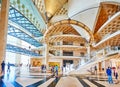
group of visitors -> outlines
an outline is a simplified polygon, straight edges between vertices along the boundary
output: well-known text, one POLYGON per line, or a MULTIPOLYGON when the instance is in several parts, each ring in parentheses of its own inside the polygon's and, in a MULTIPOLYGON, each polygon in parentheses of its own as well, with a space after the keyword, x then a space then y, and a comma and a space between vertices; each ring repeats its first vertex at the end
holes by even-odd
MULTIPOLYGON (((108 77, 108 81, 111 85, 113 83, 112 74, 112 70, 109 66, 106 70, 106 73, 108 77)), ((117 70, 114 69, 114 74, 116 81, 116 83, 119 83, 118 78, 118 74, 117 70)))
MULTIPOLYGON (((112 74, 112 68, 108 67, 106 70, 106 73, 108 77, 108 81, 111 85, 113 83, 112 74)), ((58 66, 56 65, 51 67, 51 71, 54 77, 55 75, 57 78, 58 74, 58 66)), ((120 82, 118 80, 118 73, 116 69, 113 70, 113 75, 115 76, 116 82, 116 83, 120 82)), ((5 64, 4 60, 1 64, 1 73, 4 74, 5 72, 5 64)), ((10 72, 10 63, 8 61, 7 67, 8 65, 7 72, 10 72)), ((95 68, 95 74, 97 74, 97 67, 95 65, 94 70, 95 68)), ((42 68, 42 70, 46 69, 46 66, 43 65, 41 68, 42 68)))
MULTIPOLYGON (((110 67, 109 66, 106 70, 106 72, 108 79, 108 81, 111 85, 113 83, 112 74, 114 76, 116 80, 115 83, 119 83, 118 78, 118 73, 117 69, 113 68, 115 69, 113 69, 110 67), (113 71, 113 74, 112 72, 113 71)), ((94 70, 95 75, 97 75, 97 65, 96 67, 95 65, 94 70)), ((104 70, 103 68, 102 70, 104 70)))
MULTIPOLYGON (((110 67, 109 66, 106 70, 106 73, 108 77, 108 81, 111 85, 113 82, 112 75, 114 75, 115 79, 116 79, 115 83, 119 83, 118 78, 118 74, 117 69, 113 68, 115 69, 113 69, 110 67), (113 70, 113 73, 112 72, 113 70)), ((94 70, 95 75, 97 75, 97 65, 96 67, 95 65, 94 70)), ((102 70, 103 70, 103 69, 102 68, 102 70)))
POLYGON ((51 71, 54 77, 55 75, 57 78, 58 74, 58 66, 56 65, 57 66, 53 66, 51 67, 51 71))

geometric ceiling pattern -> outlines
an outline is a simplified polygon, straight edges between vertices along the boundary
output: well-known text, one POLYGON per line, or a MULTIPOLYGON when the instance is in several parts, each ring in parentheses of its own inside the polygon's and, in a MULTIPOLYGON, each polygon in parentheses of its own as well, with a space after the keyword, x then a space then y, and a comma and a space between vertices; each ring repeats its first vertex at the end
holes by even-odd
MULTIPOLYGON (((42 37, 43 35, 38 29, 37 27, 36 29, 36 26, 22 14, 21 13, 21 12, 17 10, 11 6, 10 5, 9 12, 9 20, 13 22, 14 23, 15 23, 15 26, 13 24, 11 25, 9 22, 8 29, 8 35, 15 37, 24 41, 36 47, 39 47, 43 45, 38 41, 35 39, 33 38, 38 37, 42 37), (30 35, 26 33, 30 33, 32 35, 30 35), (16 25, 17 25, 19 26, 15 27, 16 25), (23 31, 24 30, 26 31, 23 31)), ((7 44, 7 48, 6 46, 7 51, 12 52, 18 53, 30 56, 30 55, 33 56, 40 56, 40 54, 36 53, 32 52, 34 51, 27 50, 23 48, 14 46, 14 45, 7 44)))
POLYGON ((32 34, 34 37, 38 37, 43 36, 41 32, 35 27, 35 25, 30 22, 27 18, 14 8, 12 7, 10 7, 9 14, 9 21, 10 19, 13 23, 14 22, 22 27, 32 34))
POLYGON ((120 12, 117 12, 119 13, 115 13, 117 14, 113 16, 112 19, 113 20, 109 20, 111 21, 105 26, 102 26, 104 27, 97 32, 101 37, 104 37, 109 34, 109 35, 115 32, 120 30, 120 12))
POLYGON ((112 34, 108 37, 100 41, 95 47, 95 48, 99 49, 104 48, 108 46, 120 46, 120 31, 118 31, 112 34))
POLYGON ((118 4, 114 4, 109 2, 109 3, 102 2, 101 4, 100 2, 100 6, 98 14, 99 14, 97 19, 96 24, 94 31, 95 34, 105 22, 109 19, 116 13, 120 11, 119 6, 118 4))
MULTIPOLYGON (((112 17, 111 18, 108 22, 105 22, 107 23, 103 25, 99 30, 99 32, 98 30, 95 36, 96 40, 98 40, 98 42, 99 42, 104 39, 111 36, 113 34, 119 31, 120 29, 120 12, 117 12, 119 13, 115 13, 117 14, 112 17)), ((119 40, 118 43, 120 42, 119 40)), ((110 45, 110 44, 109 43, 109 45, 110 45)))
MULTIPOLYGON (((68 15, 69 9, 70 9, 67 4, 71 4, 72 5, 74 3, 71 3, 67 0, 32 0, 34 5, 36 6, 40 16, 42 15, 43 16, 43 15, 46 17, 43 17, 44 21, 45 22, 48 24, 47 27, 49 31, 50 32, 44 33, 46 34, 45 37, 46 42, 48 42, 50 43, 49 39, 53 40, 52 41, 51 43, 55 42, 56 41, 61 40, 62 38, 66 40, 66 38, 70 40, 73 40, 78 39, 72 36, 68 38, 65 34, 70 34, 71 34, 70 28, 72 30, 74 30, 72 26, 70 25, 72 21, 70 19, 66 24, 64 23, 63 25, 62 21, 58 22, 58 24, 54 24, 55 21, 52 22, 52 18, 54 18, 54 16, 58 17, 62 15, 68 15), (58 33, 60 36, 59 32, 63 32, 64 35, 60 37, 57 36, 58 33), (53 24, 52 28, 50 28, 50 24, 51 25, 53 24), (68 29, 70 32, 68 33, 68 29), (55 35, 56 33, 56 37, 55 35), (50 37, 51 35, 51 39, 50 37), (67 3, 68 2, 70 3, 67 3), (66 8, 67 7, 69 8, 66 8), (69 27, 70 26, 72 27, 69 27)), ((97 43, 101 41, 107 34, 112 34, 110 33, 117 32, 119 29, 120 31, 120 17, 116 17, 115 19, 111 20, 111 22, 106 26, 100 30, 99 30, 103 24, 104 24, 116 14, 116 12, 118 12, 120 11, 120 7, 118 4, 108 3, 110 2, 104 3, 102 1, 99 1, 103 3, 98 3, 100 4, 97 15, 93 17, 96 17, 96 21, 95 19, 94 24, 93 32, 92 33, 89 29, 87 30, 88 34, 89 32, 92 39, 89 40, 90 43, 93 43, 95 40, 95 43, 97 43)), ((14 8, 14 2, 10 7, 9 16, 9 20, 15 23, 20 26, 28 32, 32 34, 32 36, 29 35, 22 31, 22 30, 11 25, 8 26, 9 29, 8 34, 18 38, 27 42, 37 47, 41 46, 41 44, 36 40, 32 38, 39 37, 43 37, 43 32, 35 26, 34 22, 31 22, 31 18, 25 15, 22 14, 25 12, 30 12, 31 9, 28 8, 27 10, 24 9, 20 10, 19 8, 19 4, 22 4, 17 2, 15 5, 18 4, 18 8, 14 8), (24 10, 26 11, 23 11, 24 10), (31 38, 33 39, 30 39, 31 38), (35 42, 36 41, 38 42, 35 42)), ((120 39, 116 37, 115 38, 111 39, 115 41, 114 45, 119 45, 118 43, 120 39)), ((106 40, 106 44, 104 46, 112 45, 113 42, 107 41, 106 40)), ((80 23, 82 23, 84 24, 79 27, 85 28, 86 23, 85 23, 81 21, 80 23)), ((25 5, 20 5, 20 8, 25 8, 28 6, 24 4, 25 5)), ((78 27, 79 21, 76 22, 71 24, 77 25, 78 27)), ((59 49, 60 48, 56 46, 55 48, 59 49)), ((66 47, 61 47, 64 49, 66 49, 66 47)), ((15 0, 17 1, 21 1, 23 0, 15 0)), ((82 17, 81 15, 80 19, 82 17)), ((39 23, 38 20, 37 23, 39 23)), ((79 40, 81 39, 79 38, 78 38, 79 40)), ((80 35, 78 32, 77 33, 80 35)), ((76 31, 74 32, 76 33, 76 31)), ((73 34, 75 33, 72 33, 73 34)), ((78 34, 75 34, 76 35, 78 34)))
POLYGON ((120 20, 119 22, 120 18, 119 16, 120 8, 120 7, 118 3, 113 3, 115 2, 111 3, 113 2, 104 2, 100 3, 100 6, 97 18, 96 17, 96 22, 94 30, 94 37, 96 42, 99 42, 101 39, 106 37, 112 33, 113 33, 120 29, 120 20))
POLYGON ((14 27, 15 26, 8 25, 8 35, 10 35, 14 37, 18 38, 29 43, 30 44, 35 46, 36 47, 42 46, 43 45, 39 43, 41 42, 39 42, 27 34, 20 30, 14 27))
POLYGON ((6 48, 8 52, 18 53, 21 54, 29 56, 40 56, 40 54, 34 52, 27 49, 16 46, 9 44, 7 44, 6 48))

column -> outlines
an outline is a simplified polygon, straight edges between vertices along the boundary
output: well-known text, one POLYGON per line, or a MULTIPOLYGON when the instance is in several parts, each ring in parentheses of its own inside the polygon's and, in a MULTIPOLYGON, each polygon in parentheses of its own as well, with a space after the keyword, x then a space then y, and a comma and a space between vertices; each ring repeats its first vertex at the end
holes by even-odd
MULTIPOLYGON (((1 63, 5 58, 6 42, 7 38, 8 22, 8 18, 9 6, 9 0, 2 0, 2 2, 0 14, 0 64, 1 66, 1 63)), ((1 68, 2 67, 0 67, 0 68, 1 68)))
MULTIPOLYGON (((106 69, 105 64, 105 60, 103 61, 102 62, 102 69, 107 70, 106 69)), ((103 71, 104 70, 102 70, 102 71, 103 71)))
MULTIPOLYGON (((17 54, 16 52, 15 57, 15 63, 19 65, 21 62, 21 54, 17 54)), ((20 46, 21 45, 22 47, 23 44, 21 40, 20 39, 16 39, 15 42, 17 44, 20 46)))
POLYGON ((44 65, 45 63, 47 70, 48 68, 48 61, 49 51, 48 44, 45 44, 45 60, 44 65))
POLYGON ((15 57, 15 62, 16 64, 20 64, 21 62, 21 54, 16 54, 15 57))
POLYGON ((82 66, 85 62, 85 58, 81 58, 81 64, 82 66))
POLYGON ((77 59, 74 59, 73 62, 75 68, 78 68, 78 63, 77 59))
POLYGON ((103 49, 103 56, 105 56, 105 49, 103 49))
POLYGON ((87 46, 87 54, 88 54, 87 58, 89 61, 90 57, 90 46, 91 45, 87 46))
POLYGON ((101 62, 97 63, 99 64, 99 72, 103 71, 102 70, 102 63, 101 62))

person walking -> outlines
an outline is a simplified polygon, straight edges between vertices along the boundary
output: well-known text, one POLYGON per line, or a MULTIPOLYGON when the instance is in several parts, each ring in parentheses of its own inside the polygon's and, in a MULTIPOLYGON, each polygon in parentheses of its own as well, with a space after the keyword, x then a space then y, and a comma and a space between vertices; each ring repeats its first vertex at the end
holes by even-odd
POLYGON ((54 70, 55 66, 52 66, 51 69, 52 76, 54 76, 55 75, 54 70))
POLYGON ((62 65, 61 69, 62 71, 62 75, 64 70, 63 66, 62 65))
POLYGON ((116 84, 119 83, 118 78, 118 72, 116 70, 115 74, 116 84))
POLYGON ((112 76, 112 71, 110 67, 108 67, 106 71, 106 73, 108 77, 108 81, 111 85, 113 83, 112 76))
POLYGON ((5 72, 5 64, 4 60, 1 64, 1 69, 2 69, 1 73, 4 74, 5 72))
POLYGON ((115 74, 115 78, 117 81, 118 77, 118 72, 116 70, 115 74))
POLYGON ((7 72, 10 72, 10 63, 8 61, 8 65, 7 72))
POLYGON ((97 66, 94 67, 95 75, 97 75, 97 66))
POLYGON ((56 64, 55 69, 56 77, 58 77, 58 66, 56 64))

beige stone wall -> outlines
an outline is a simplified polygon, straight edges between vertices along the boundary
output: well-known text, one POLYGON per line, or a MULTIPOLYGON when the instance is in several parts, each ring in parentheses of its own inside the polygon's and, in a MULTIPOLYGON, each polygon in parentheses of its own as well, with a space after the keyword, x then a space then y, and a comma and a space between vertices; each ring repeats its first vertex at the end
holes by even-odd
POLYGON ((73 62, 74 66, 78 65, 80 60, 81 59, 74 59, 73 62))
POLYGON ((80 57, 82 52, 83 53, 85 54, 83 55, 86 55, 86 51, 81 51, 83 50, 79 51, 73 51, 74 56, 80 57))
POLYGON ((73 55, 76 56, 80 56, 80 51, 73 51, 73 55))
POLYGON ((111 67, 111 63, 110 60, 105 60, 105 68, 110 67, 111 67))
POLYGON ((75 46, 80 46, 80 42, 76 41, 74 41, 73 44, 75 46))
MULTIPOLYGON (((74 56, 80 56, 80 54, 82 51, 85 55, 86 53, 86 51, 84 50, 75 50, 77 51, 73 51, 74 56)), ((80 46, 81 42, 82 44, 83 42, 74 41, 73 45, 76 46, 80 46)))
POLYGON ((81 42, 75 41, 74 40, 73 45, 78 46, 80 46, 80 44, 84 44, 85 46, 84 42, 81 42))

